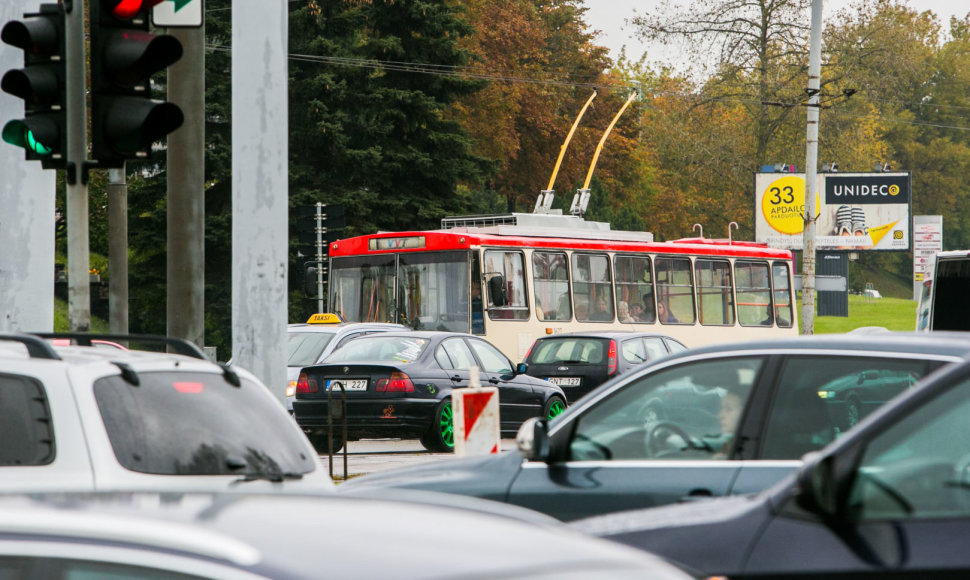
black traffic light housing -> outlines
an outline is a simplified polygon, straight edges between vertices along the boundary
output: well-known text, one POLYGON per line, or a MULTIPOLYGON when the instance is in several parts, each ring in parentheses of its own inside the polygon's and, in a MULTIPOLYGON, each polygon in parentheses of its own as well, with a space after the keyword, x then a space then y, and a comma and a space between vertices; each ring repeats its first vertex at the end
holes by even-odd
POLYGON ((149 13, 154 0, 90 0, 91 42, 92 144, 92 156, 100 167, 121 167, 127 159, 149 158, 154 143, 181 126, 184 118, 178 105, 151 98, 151 76, 179 60, 182 55, 182 46, 176 38, 168 35, 154 35, 149 32, 149 13))
POLYGON ((40 5, 40 12, 24 14, 24 21, 8 21, 0 32, 0 41, 24 50, 24 68, 7 70, 0 81, 1 90, 25 100, 25 118, 10 120, 2 127, 2 140, 24 149, 26 160, 40 160, 44 169, 61 169, 67 166, 67 151, 65 51, 65 13, 62 5, 49 3, 40 5))

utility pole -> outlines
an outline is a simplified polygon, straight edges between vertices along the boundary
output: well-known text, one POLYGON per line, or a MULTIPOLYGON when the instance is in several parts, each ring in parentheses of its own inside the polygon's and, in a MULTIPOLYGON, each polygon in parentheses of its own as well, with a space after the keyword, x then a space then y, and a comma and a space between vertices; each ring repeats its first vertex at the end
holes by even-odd
POLYGON ((108 286, 109 294, 109 329, 111 333, 128 334, 129 318, 128 300, 129 296, 128 273, 127 187, 125 169, 121 168, 108 169, 109 183, 107 187, 109 240, 109 263, 111 273, 108 286))
POLYGON ((812 0, 810 42, 807 114, 806 161, 806 181, 803 241, 803 253, 801 323, 801 334, 809 335, 814 334, 815 286, 816 260, 815 245, 817 211, 815 205, 817 174, 818 136, 820 109, 819 103, 820 95, 822 9, 823 0, 812 0))
POLYGON ((252 371, 283 403, 285 399, 288 265, 287 253, 288 193, 288 135, 287 2, 235 2, 232 14, 232 317, 233 363, 252 371))
POLYGON ((86 165, 87 155, 87 132, 85 59, 84 0, 75 0, 66 14, 65 28, 66 76, 67 120, 68 134, 67 151, 68 155, 66 199, 67 226, 69 327, 73 332, 86 332, 90 330, 90 293, 89 212, 86 165))
POLYGON ((168 136, 167 162, 167 332, 169 336, 184 338, 200 346, 204 345, 204 238, 205 226, 204 149, 205 102, 204 93, 204 27, 171 28, 169 33, 181 43, 185 56, 168 68, 168 101, 178 105, 183 112, 185 121, 181 127, 168 136))

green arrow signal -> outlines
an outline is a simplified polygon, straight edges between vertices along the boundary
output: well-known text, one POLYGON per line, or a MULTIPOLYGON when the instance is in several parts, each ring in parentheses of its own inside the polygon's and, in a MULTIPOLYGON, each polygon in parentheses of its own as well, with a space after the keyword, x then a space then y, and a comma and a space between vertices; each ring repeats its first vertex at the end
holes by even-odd
POLYGON ((52 154, 52 149, 37 140, 33 133, 23 121, 14 120, 9 122, 3 127, 2 134, 3 141, 16 146, 28 149, 38 155, 45 156, 52 154))
POLYGON ((177 12, 192 2, 194 0, 169 0, 175 4, 174 12, 178 13, 177 12))

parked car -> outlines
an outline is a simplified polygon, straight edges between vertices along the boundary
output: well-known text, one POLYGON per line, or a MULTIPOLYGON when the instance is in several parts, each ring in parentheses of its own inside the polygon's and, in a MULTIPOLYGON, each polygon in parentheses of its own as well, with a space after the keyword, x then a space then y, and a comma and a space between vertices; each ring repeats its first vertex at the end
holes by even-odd
MULTIPOLYGON (((316 448, 322 452, 328 452, 330 430, 339 439, 343 430, 328 427, 330 405, 340 394, 331 390, 338 383, 346 397, 347 437, 351 440, 367 437, 419 438, 426 448, 436 451, 450 451, 454 445, 451 393, 454 389, 469 386, 471 367, 480 369, 480 384, 499 388, 500 432, 512 436, 526 419, 537 416, 553 418, 565 409, 566 403, 562 389, 550 383, 515 371, 515 366, 495 347, 483 339, 464 333, 433 331, 382 332, 357 339, 331 354, 323 364, 304 368, 301 374, 294 403, 295 418, 316 448)), ((333 451, 340 449, 344 441, 334 441, 333 451)))
POLYGON ((964 578, 970 576, 970 555, 963 540, 970 534, 970 367, 970 360, 941 370, 870 415, 844 437, 806 457, 802 467, 779 484, 759 494, 608 515, 575 522, 576 529, 645 549, 690 567, 706 577, 781 578, 837 577, 843 578, 964 578))
POLYGON ((181 579, 257 580, 364 579, 551 579, 580 580, 585 578, 687 580, 690 576, 660 559, 621 545, 577 533, 566 526, 532 521, 528 514, 483 509, 479 500, 476 508, 461 509, 424 501, 344 498, 334 494, 310 496, 283 494, 153 494, 146 492, 80 495, 62 494, 0 497, 0 568, 5 578, 88 578, 140 580, 181 579), (432 542, 422 549, 422 539, 439 537, 448 534, 445 548, 432 542))
POLYGON ((292 404, 295 397, 296 387, 300 371, 304 367, 318 364, 337 348, 358 337, 380 332, 408 330, 406 326, 390 323, 347 323, 334 313, 316 313, 309 317, 306 323, 288 324, 287 329, 288 336, 287 375, 287 386, 285 394, 285 406, 292 415, 292 404))
POLYGON ((333 491, 333 484, 305 436, 266 387, 250 372, 209 361, 198 347, 186 341, 156 336, 154 341, 192 355, 135 350, 131 342, 117 335, 91 335, 99 339, 129 344, 128 350, 98 346, 52 346, 47 340, 58 340, 66 336, 2 333, 0 341, 0 491, 195 490, 220 490, 241 486, 251 490, 333 491))
POLYGON ((545 379, 562 387, 570 404, 610 378, 623 374, 645 363, 675 352, 686 350, 686 346, 671 337, 651 332, 596 331, 555 334, 537 339, 525 357, 526 374, 545 379))
MULTIPOLYGON (((938 368, 961 360, 970 350, 969 338, 889 333, 877 335, 820 335, 710 346, 669 355, 599 387, 552 421, 530 419, 519 432, 517 452, 414 466, 365 475, 341 484, 338 493, 398 487, 442 491, 494 499, 532 508, 566 521, 616 511, 763 490, 798 468, 803 453, 822 448, 843 433, 845 405, 827 394, 848 377, 854 382, 860 373, 892 371, 919 378, 938 368)), ((899 391, 895 384, 887 386, 884 400, 899 391)))

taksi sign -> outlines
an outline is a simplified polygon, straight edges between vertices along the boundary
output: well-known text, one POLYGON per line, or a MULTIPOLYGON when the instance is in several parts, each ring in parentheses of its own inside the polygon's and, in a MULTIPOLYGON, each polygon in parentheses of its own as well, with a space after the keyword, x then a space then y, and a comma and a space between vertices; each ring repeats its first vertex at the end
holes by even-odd
MULTIPOLYGON (((886 250, 907 251, 911 249, 911 175, 907 172, 892 173, 872 173, 818 174, 815 197, 816 215, 816 230, 815 245, 817 250, 886 250)), ((806 185, 804 174, 778 173, 758 173, 755 177, 755 239, 772 247, 798 250, 803 248, 803 242, 806 185)))

